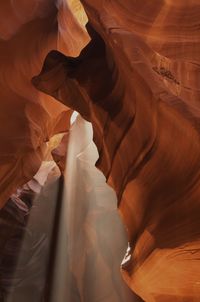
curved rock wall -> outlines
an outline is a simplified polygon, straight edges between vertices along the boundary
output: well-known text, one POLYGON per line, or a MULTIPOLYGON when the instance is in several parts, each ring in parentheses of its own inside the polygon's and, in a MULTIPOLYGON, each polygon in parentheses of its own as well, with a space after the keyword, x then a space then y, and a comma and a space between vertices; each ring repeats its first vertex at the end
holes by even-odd
POLYGON ((130 247, 122 267, 122 274, 128 285, 146 301, 168 302, 199 301, 200 293, 200 277, 199 262, 200 240, 199 223, 200 219, 199 186, 200 159, 199 124, 199 89, 198 84, 200 57, 199 46, 199 21, 200 6, 198 1, 133 1, 98 1, 86 0, 82 2, 89 18, 88 30, 91 36, 91 42, 86 46, 78 57, 67 57, 56 51, 50 53, 47 57, 41 74, 32 81, 38 89, 51 95, 78 112, 87 120, 92 122, 94 133, 94 140, 100 156, 96 166, 102 170, 108 182, 116 191, 118 198, 118 206, 128 232, 130 247))
POLYGON ((66 5, 63 11, 64 4, 56 2, 52 0, 2 0, 0 4, 0 106, 0 207, 1 209, 11 194, 19 187, 31 179, 38 170, 46 152, 46 143, 54 134, 66 131, 68 130, 71 111, 51 97, 37 91, 31 83, 31 78, 40 71, 44 58, 51 49, 61 49, 65 54, 77 55, 88 40, 88 36, 81 23, 77 22, 73 12, 73 8, 66 5), (70 40, 73 34, 72 46, 65 44, 66 40, 70 40), (71 30, 66 31, 66 23, 69 22, 71 30), (80 44, 76 42, 80 40, 82 36, 80 44))

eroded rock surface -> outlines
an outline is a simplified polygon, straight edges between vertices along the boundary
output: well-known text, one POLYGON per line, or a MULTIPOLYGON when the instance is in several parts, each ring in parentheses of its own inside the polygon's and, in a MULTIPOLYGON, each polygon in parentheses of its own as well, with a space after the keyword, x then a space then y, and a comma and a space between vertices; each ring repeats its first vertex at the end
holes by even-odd
POLYGON ((83 25, 85 21, 83 15, 78 24, 74 14, 75 10, 72 3, 70 7, 67 2, 48 0, 32 0, 28 1, 20 0, 2 0, 0 4, 0 94, 1 101, 0 106, 0 137, 1 141, 0 146, 0 207, 1 209, 9 197, 18 187, 24 184, 32 178, 39 168, 42 160, 44 160, 47 149, 46 143, 54 134, 67 131, 69 127, 69 122, 71 110, 54 99, 36 90, 31 83, 31 78, 40 71, 43 60, 49 51, 53 49, 58 49, 69 55, 78 55, 83 46, 88 42, 88 36, 83 25), (66 41, 71 41, 68 45, 66 41))
POLYGON ((128 263, 122 267, 122 274, 130 288, 148 302, 181 302, 200 301, 200 271, 199 267, 200 237, 199 227, 200 215, 200 202, 199 175, 200 171, 199 110, 199 69, 200 63, 199 18, 200 8, 199 1, 126 1, 98 1, 86 0, 82 2, 89 18, 88 30, 91 36, 91 41, 77 58, 67 57, 55 51, 48 55, 41 74, 32 80, 35 86, 42 91, 51 95, 82 115, 86 120, 91 121, 94 131, 94 140, 100 156, 96 166, 102 170, 108 182, 116 191, 118 198, 118 206, 124 222, 127 227, 130 244, 128 263))

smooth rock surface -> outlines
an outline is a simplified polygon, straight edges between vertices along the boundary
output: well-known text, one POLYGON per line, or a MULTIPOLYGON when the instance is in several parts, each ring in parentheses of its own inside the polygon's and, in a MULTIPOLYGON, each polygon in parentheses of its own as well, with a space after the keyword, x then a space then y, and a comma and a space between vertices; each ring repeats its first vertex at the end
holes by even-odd
POLYGON ((32 81, 38 89, 51 95, 78 112, 94 126, 94 141, 98 149, 100 157, 96 165, 102 170, 108 182, 117 193, 119 209, 128 231, 130 246, 128 261, 122 268, 122 274, 130 288, 148 302, 197 302, 200 298, 200 271, 199 264, 200 242, 200 191, 199 187, 200 161, 199 120, 200 116, 199 105, 199 77, 200 55, 199 20, 200 8, 199 1, 128 1, 98 1, 86 0, 82 2, 88 15, 90 24, 88 28, 92 40, 77 58, 66 57, 58 52, 51 52, 47 57, 41 74, 32 81), (61 78, 55 83, 54 71, 61 78))
POLYGON ((87 19, 83 15, 78 24, 74 14, 75 10, 73 5, 70 6, 65 2, 49 0, 2 0, 0 4, 0 118, 0 209, 5 203, 13 192, 20 186, 24 184, 32 178, 40 167, 41 161, 45 159, 45 155, 47 150, 47 143, 54 134, 67 131, 69 127, 69 122, 71 114, 71 110, 61 104, 51 97, 43 94, 36 90, 31 83, 31 78, 40 71, 44 59, 48 52, 53 49, 58 49, 69 55, 78 55, 80 51, 86 44, 89 38, 82 23, 87 19))

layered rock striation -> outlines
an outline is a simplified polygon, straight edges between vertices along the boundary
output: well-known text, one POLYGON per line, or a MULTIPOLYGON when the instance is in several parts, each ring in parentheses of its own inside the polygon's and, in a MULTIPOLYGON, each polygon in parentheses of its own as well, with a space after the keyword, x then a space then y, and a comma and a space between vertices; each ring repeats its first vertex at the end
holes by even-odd
POLYGON ((24 184, 32 178, 38 170, 42 162, 45 158, 47 150, 47 143, 51 137, 55 134, 68 131, 71 110, 51 97, 44 94, 35 89, 31 83, 31 78, 40 71, 42 63, 48 52, 52 49, 58 49, 69 55, 78 55, 83 46, 88 42, 88 36, 83 25, 85 21, 83 16, 79 23, 75 16, 75 9, 66 2, 47 0, 32 0, 28 1, 18 0, 2 0, 0 4, 0 94, 1 101, 0 106, 0 137, 1 141, 0 148, 0 207, 1 209, 12 193, 14 193, 18 187, 24 184), (70 27, 67 28, 66 19, 70 27), (67 41, 71 42, 66 45, 67 41))
POLYGON ((123 277, 132 290, 138 294, 146 301, 172 302, 191 301, 199 301, 200 293, 200 276, 199 261, 200 245, 199 218, 200 202, 199 175, 200 171, 199 110, 199 69, 200 63, 199 18, 200 6, 198 1, 148 1, 96 1, 86 0, 82 2, 89 18, 88 30, 92 40, 82 51, 78 57, 67 57, 56 51, 50 52, 45 61, 41 74, 33 79, 33 84, 40 90, 52 96, 74 110, 79 111, 84 118, 92 123, 94 132, 94 140, 99 152, 99 159, 95 165, 105 174, 108 183, 117 193, 119 210, 127 229, 130 247, 122 268, 123 277))

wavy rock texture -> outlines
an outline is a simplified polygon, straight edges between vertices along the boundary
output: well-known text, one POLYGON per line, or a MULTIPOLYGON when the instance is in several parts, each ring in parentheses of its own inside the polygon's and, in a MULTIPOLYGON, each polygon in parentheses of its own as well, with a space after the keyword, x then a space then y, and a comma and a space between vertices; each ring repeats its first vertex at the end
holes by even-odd
POLYGON ((31 78, 40 71, 42 63, 48 52, 52 49, 58 49, 69 55, 78 55, 83 46, 88 42, 88 36, 83 25, 83 15, 78 24, 74 14, 76 11, 73 5, 69 6, 65 3, 56 2, 51 0, 2 0, 0 4, 0 85, 1 89, 0 94, 1 101, 0 108, 0 136, 1 140, 0 149, 0 208, 4 205, 9 196, 19 187, 32 178, 39 168, 42 161, 45 157, 47 147, 46 143, 54 134, 67 131, 69 127, 69 122, 71 111, 65 106, 56 101, 52 98, 37 91, 31 84, 31 78), (71 44, 66 45, 67 41, 71 41, 71 44), (71 26, 67 31, 67 24, 71 26))
POLYGON ((122 268, 122 274, 130 288, 148 302, 181 302, 200 301, 200 271, 199 266, 200 244, 200 202, 199 175, 200 171, 199 110, 199 69, 200 63, 199 18, 200 8, 199 1, 123 1, 119 0, 111 1, 86 0, 82 2, 89 18, 91 41, 77 58, 67 57, 55 51, 48 55, 41 74, 32 81, 38 89, 51 95, 78 112, 87 120, 92 122, 94 133, 94 140, 100 156, 96 166, 102 170, 108 182, 117 192, 119 209, 127 228, 130 243, 130 247, 122 268))

